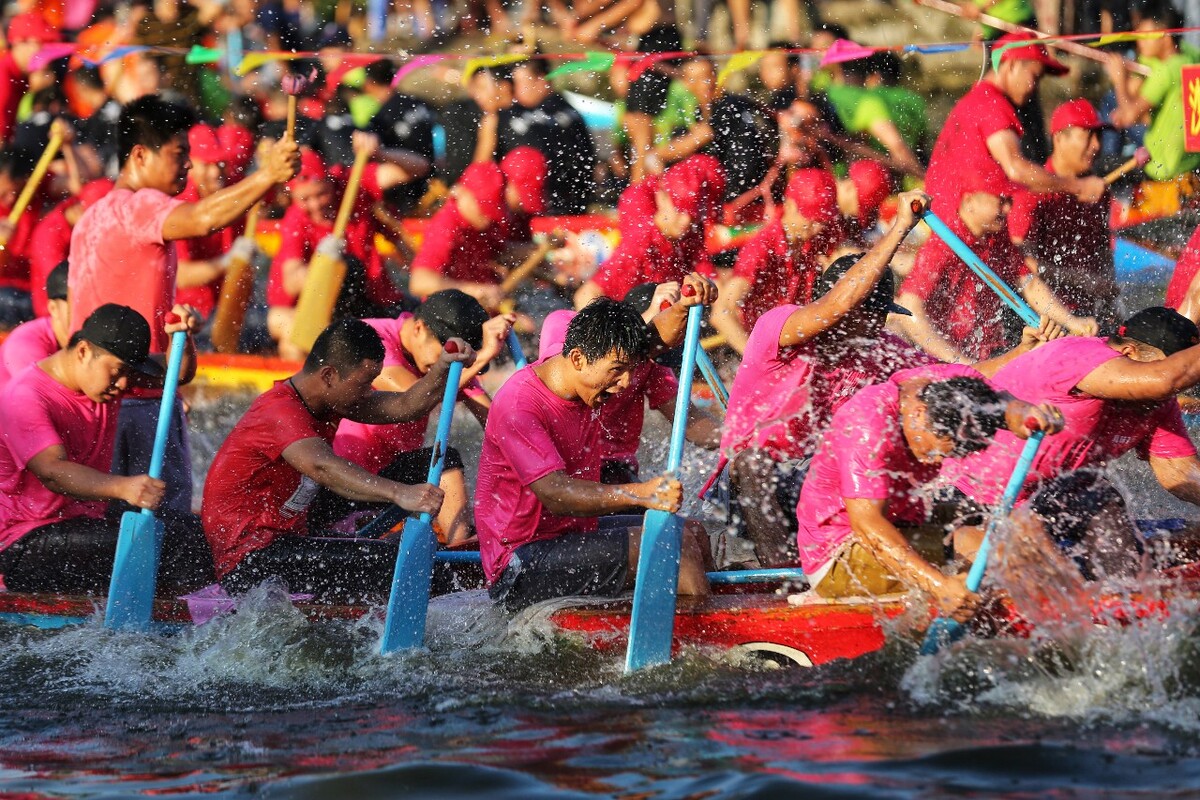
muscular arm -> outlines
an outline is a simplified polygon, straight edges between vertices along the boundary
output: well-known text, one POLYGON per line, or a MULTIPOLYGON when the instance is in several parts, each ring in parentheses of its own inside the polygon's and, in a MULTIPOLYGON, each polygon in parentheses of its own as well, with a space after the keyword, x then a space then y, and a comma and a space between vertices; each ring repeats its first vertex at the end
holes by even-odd
POLYGON ((918 554, 906 538, 885 516, 885 500, 844 498, 851 527, 858 539, 876 558, 884 566, 903 581, 935 596, 943 594, 948 579, 935 567, 918 554))
POLYGON ((211 194, 197 202, 181 204, 169 214, 163 224, 162 235, 164 241, 201 237, 226 227, 241 217, 276 184, 270 172, 266 170, 260 170, 241 181, 211 194))
POLYGON ((137 482, 148 479, 143 476, 130 477, 114 475, 69 460, 64 446, 55 445, 45 449, 29 460, 27 467, 47 489, 55 493, 83 500, 131 500, 131 495, 137 482))
POLYGON ((740 304, 749 292, 752 285, 745 278, 734 276, 725 284, 713 306, 710 320, 714 328, 725 337, 727 344, 740 354, 744 353, 750 332, 743 327, 740 314, 740 304))
MULTIPOLYGON (((640 509, 655 508, 671 511, 677 510, 680 499, 677 492, 673 504, 663 505, 659 500, 660 493, 655 492, 656 485, 668 483, 660 478, 648 482, 619 485, 608 485, 572 477, 560 470, 552 473, 530 484, 530 488, 548 512, 558 515, 589 517, 640 509)), ((671 481, 677 489, 679 482, 671 481)))
POLYGON ((1200 458, 1193 456, 1178 458, 1164 458, 1152 456, 1147 460, 1160 485, 1178 499, 1200 507, 1200 458))
POLYGON ((1054 294, 1041 278, 1034 274, 1028 278, 1021 292, 1035 312, 1044 318, 1048 317, 1062 325, 1073 334, 1086 336, 1095 335, 1097 327, 1094 319, 1077 317, 1070 312, 1054 294))
POLYGON ((337 456, 328 442, 319 438, 310 438, 295 442, 283 450, 283 458, 293 468, 322 486, 347 499, 365 502, 393 503, 407 510, 429 510, 413 499, 422 487, 408 487, 375 475, 353 463, 337 456))
POLYGON ((934 329, 927 316, 923 301, 913 293, 904 293, 897 299, 898 304, 912 312, 912 316, 894 315, 891 320, 894 327, 910 341, 941 361, 949 363, 970 363, 968 359, 934 329))
POLYGON ((1046 192, 1057 191, 1074 193, 1077 183, 1075 179, 1055 175, 1025 158, 1020 151, 1020 140, 1012 129, 1004 129, 989 136, 986 141, 987 147, 992 156, 999 164, 1009 179, 1034 191, 1046 192))
POLYGON ((1079 381, 1076 388, 1085 393, 1101 399, 1135 401, 1162 401, 1173 397, 1179 393, 1200 383, 1200 346, 1194 346, 1159 361, 1140 362, 1127 358, 1112 359, 1099 366, 1079 381))
POLYGON ((402 392, 372 391, 346 416, 354 421, 369 424, 387 424, 411 421, 425 416, 440 403, 446 380, 448 368, 445 361, 439 359, 428 373, 412 383, 408 390, 402 392))

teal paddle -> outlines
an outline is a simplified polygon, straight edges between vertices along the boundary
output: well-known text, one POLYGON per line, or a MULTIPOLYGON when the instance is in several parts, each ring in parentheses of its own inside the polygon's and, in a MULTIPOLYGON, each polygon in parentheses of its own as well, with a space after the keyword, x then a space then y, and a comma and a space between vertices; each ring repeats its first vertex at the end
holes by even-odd
POLYGON ((1016 313, 1026 325, 1037 329, 1040 323, 1039 317, 1022 298, 998 276, 932 211, 924 208, 920 201, 912 201, 912 211, 926 223, 935 234, 944 241, 957 256, 1016 313))
POLYGON ((524 368, 528 363, 522 347, 515 331, 510 328, 507 334, 507 344, 515 366, 518 370, 524 368))
MULTIPOLYGON (((991 539, 1000 522, 1007 518, 1011 512, 1021 491, 1045 433, 1039 430, 1031 434, 1024 446, 1004 491, 1001 502, 989 522, 983 539, 967 577, 966 586, 969 591, 978 593, 986 569, 991 547, 991 539)), ((942 646, 951 644, 962 638, 967 630, 963 624, 949 617, 938 617, 929 627, 920 651, 922 655, 935 655, 942 646)), ((1031 419, 1025 424, 1030 428, 1031 419)))
MULTIPOLYGON (((725 386, 714 364, 703 347, 698 347, 696 355, 696 365, 699 369, 705 381, 709 386, 717 403, 723 411, 727 409, 729 396, 728 390, 725 386)), ((664 311, 669 308, 671 304, 669 300, 664 300, 660 306, 660 311, 664 311)))
MULTIPOLYGON (((410 649, 422 646, 424 642, 433 565, 437 542, 432 527, 432 515, 424 513, 405 525, 397 555, 387 608, 380 653, 386 655, 400 649, 410 649)), ((435 486, 439 484, 445 461, 445 456, 463 365, 456 361, 449 366, 427 482, 435 486)), ((457 353, 457 347, 452 340, 446 343, 446 352, 457 353)))
MULTIPOLYGON (((106 607, 104 625, 110 629, 145 629, 151 620, 159 559, 164 529, 162 521, 157 519, 149 508, 139 511, 125 511, 122 516, 106 607)), ((173 334, 148 475, 156 480, 161 477, 167 439, 173 413, 183 355, 186 348, 187 332, 180 331, 173 334)))
MULTIPOLYGON (((680 515, 652 509, 645 513, 634 595, 625 668, 626 673, 670 661, 684 522, 680 515)), ((677 397, 667 467, 668 473, 677 474, 681 465, 703 309, 698 305, 689 308, 677 397)), ((684 286, 684 293, 690 295, 691 286, 684 286)))

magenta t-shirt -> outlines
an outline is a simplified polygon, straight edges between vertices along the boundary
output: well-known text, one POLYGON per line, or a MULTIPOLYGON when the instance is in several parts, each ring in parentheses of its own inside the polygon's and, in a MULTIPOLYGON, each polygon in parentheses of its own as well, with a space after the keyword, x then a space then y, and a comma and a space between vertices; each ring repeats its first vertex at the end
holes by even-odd
POLYGON ((863 386, 883 379, 899 369, 926 364, 933 360, 926 354, 887 332, 857 348, 848 348, 840 359, 832 362, 818 355, 830 345, 820 337, 795 347, 779 348, 779 337, 788 318, 801 306, 789 304, 772 309, 760 317, 749 337, 741 365, 731 388, 721 448, 728 455, 749 447, 765 449, 780 460, 807 457, 835 411, 863 386))
MULTIPOLYGON (((423 448, 429 418, 427 414, 419 419, 408 422, 382 425, 371 425, 344 419, 340 422, 333 444, 334 453, 376 474, 391 463, 399 454, 423 448)), ((386 350, 382 368, 401 367, 419 379, 422 375, 401 344, 400 335, 401 326, 413 315, 406 312, 393 319, 369 319, 363 320, 379 334, 386 350)), ((476 379, 472 379, 459 393, 459 401, 467 397, 486 397, 486 392, 476 379)))
POLYGON ((56 352, 60 349, 49 317, 42 317, 20 325, 11 332, 0 345, 0 389, 7 385, 10 380, 29 366, 56 352))
MULTIPOLYGON (((638 471, 637 453, 643 428, 646 402, 653 410, 674 401, 678 391, 678 379, 669 368, 648 360, 631 370, 629 386, 601 405, 600 417, 603 439, 603 461, 621 461, 638 471)), ((539 360, 561 354, 567 329, 576 312, 569 310, 551 312, 543 323, 539 340, 539 360)))
MULTIPOLYGON (((1065 337, 1048 343, 1011 361, 994 376, 994 385, 1030 403, 1053 403, 1064 414, 1064 430, 1043 440, 1026 483, 1026 495, 1032 490, 1038 478, 1049 478, 1089 465, 1105 463, 1136 447, 1140 457, 1183 458, 1197 453, 1188 436, 1177 401, 1173 399, 1150 405, 1103 400, 1077 392, 1075 387, 1086 375, 1111 360, 1122 356, 1099 337, 1065 337)), ((997 502, 1022 450, 1023 441, 1008 431, 999 431, 994 443, 983 451, 961 459, 947 459, 942 475, 972 499, 989 505, 997 502)))
POLYGON ((497 393, 490 409, 480 457, 475 497, 475 518, 484 570, 489 585, 501 575, 515 549, 529 542, 596 530, 597 520, 593 517, 559 516, 546 511, 529 485, 560 469, 573 478, 599 482, 601 461, 599 412, 578 401, 565 400, 548 389, 534 371, 540 361, 513 374, 497 393))
POLYGON ((104 517, 105 501, 83 501, 50 491, 26 466, 32 458, 52 446, 63 445, 69 460, 108 474, 111 467, 119 402, 96 403, 80 392, 74 392, 56 381, 35 364, 13 378, 0 394, 0 549, 7 548, 33 529, 55 522, 81 517, 104 517))
POLYGON ((861 389, 834 414, 804 481, 797 509, 799 561, 803 571, 810 575, 816 574, 852 535, 844 499, 886 500, 886 517, 896 524, 918 524, 924 521, 926 510, 921 489, 938 475, 939 465, 921 463, 911 455, 900 424, 900 383, 925 378, 941 381, 960 376, 982 378, 973 368, 955 364, 937 364, 898 372, 885 382, 861 389))

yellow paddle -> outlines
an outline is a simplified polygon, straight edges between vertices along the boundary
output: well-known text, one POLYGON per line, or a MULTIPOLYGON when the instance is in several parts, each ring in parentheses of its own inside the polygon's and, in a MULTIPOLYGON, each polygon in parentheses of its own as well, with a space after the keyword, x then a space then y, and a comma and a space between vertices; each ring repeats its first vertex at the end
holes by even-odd
POLYGON ((230 254, 230 259, 214 315, 211 333, 211 340, 217 352, 226 354, 238 352, 241 332, 246 312, 251 299, 254 286, 253 258, 256 250, 255 237, 261 203, 256 203, 248 213, 245 232, 230 254))

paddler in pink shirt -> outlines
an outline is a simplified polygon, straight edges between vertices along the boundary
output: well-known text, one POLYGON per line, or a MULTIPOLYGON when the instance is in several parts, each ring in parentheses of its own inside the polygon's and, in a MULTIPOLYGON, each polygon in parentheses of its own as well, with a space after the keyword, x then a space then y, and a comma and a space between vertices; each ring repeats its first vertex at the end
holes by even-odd
POLYGON ((56 352, 67 345, 70 337, 69 310, 67 299, 68 283, 68 264, 64 261, 51 271, 46 281, 47 315, 22 324, 9 333, 0 346, 0 388, 6 385, 12 378, 31 365, 56 352))
POLYGON ((969 455, 986 447, 998 430, 1006 427, 1017 436, 1028 437, 1027 420, 1049 433, 1061 428, 1062 416, 1053 406, 1036 407, 994 390, 975 369, 961 365, 941 364, 901 371, 885 382, 861 389, 834 414, 806 478, 797 507, 799 558, 813 590, 821 597, 878 596, 916 588, 932 596, 942 613, 963 621, 972 614, 980 598, 966 588, 965 575, 947 575, 920 552, 900 527, 925 523, 935 480, 946 457, 969 455))
MULTIPOLYGON (((1138 535, 1130 523, 1120 495, 1099 472, 1104 466, 1132 449, 1147 462, 1160 485, 1183 501, 1200 506, 1200 460, 1186 430, 1177 400, 1178 393, 1200 383, 1200 332, 1193 322, 1164 307, 1144 309, 1128 319, 1110 337, 1065 337, 1011 360, 992 378, 996 386, 1033 402, 1055 404, 1065 416, 1064 432, 1045 441, 1035 460, 1022 498, 1035 494, 1031 507, 1052 540, 1078 563, 1086 578, 1125 573, 1138 569, 1138 535)), ((1022 442, 1003 431, 984 452, 946 462, 942 475, 961 493, 965 513, 996 503, 1018 458, 1022 442)), ((957 548, 972 549, 969 543, 956 544, 957 548)))

